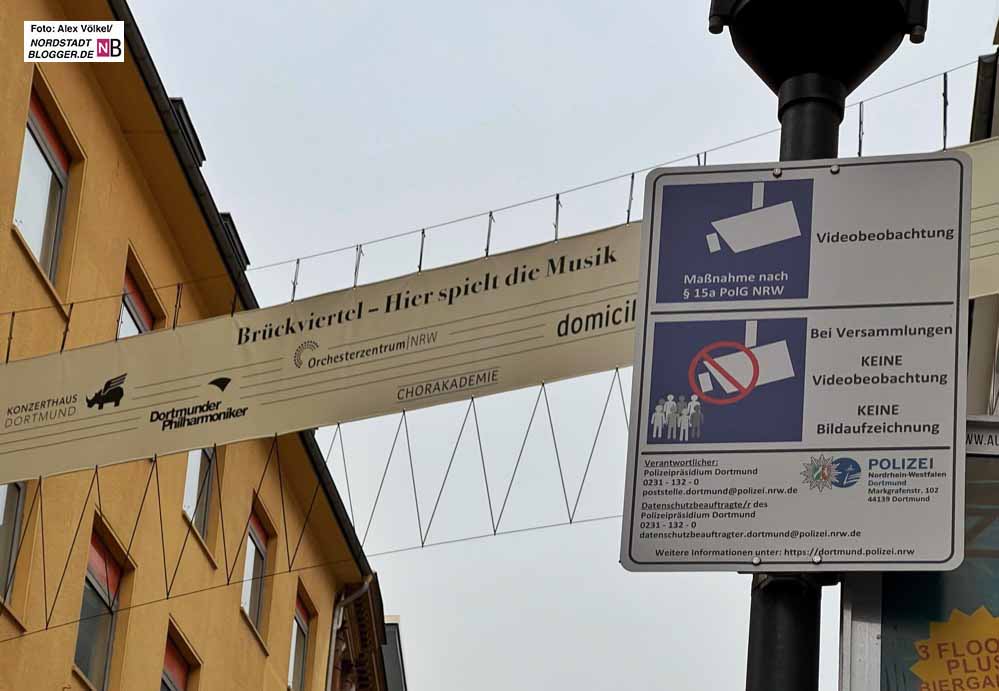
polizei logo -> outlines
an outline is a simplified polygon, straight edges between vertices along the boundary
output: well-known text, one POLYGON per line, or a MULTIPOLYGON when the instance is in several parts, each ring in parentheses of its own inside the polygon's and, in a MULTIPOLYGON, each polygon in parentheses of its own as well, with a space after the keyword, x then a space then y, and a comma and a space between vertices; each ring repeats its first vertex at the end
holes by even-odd
POLYGON ((810 461, 802 464, 803 468, 801 472, 804 484, 808 484, 810 489, 821 492, 826 489, 839 488, 848 488, 856 485, 860 479, 862 471, 858 462, 851 458, 844 457, 836 458, 828 458, 821 455, 817 457, 811 457, 810 461))
POLYGON ((208 401, 193 406, 151 411, 149 421, 151 423, 160 423, 162 431, 181 429, 203 424, 223 421, 244 416, 248 409, 247 407, 237 408, 228 407, 222 410, 222 401, 208 401))

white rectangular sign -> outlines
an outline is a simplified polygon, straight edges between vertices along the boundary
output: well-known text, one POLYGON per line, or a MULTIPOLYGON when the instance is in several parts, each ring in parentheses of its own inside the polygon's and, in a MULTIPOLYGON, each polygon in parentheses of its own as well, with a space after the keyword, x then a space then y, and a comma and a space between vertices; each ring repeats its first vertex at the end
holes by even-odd
POLYGON ((634 571, 730 570, 745 571, 945 570, 956 567, 963 558, 963 488, 970 186, 970 158, 961 152, 912 156, 704 168, 669 168, 652 171, 647 178, 622 546, 621 564, 634 571))

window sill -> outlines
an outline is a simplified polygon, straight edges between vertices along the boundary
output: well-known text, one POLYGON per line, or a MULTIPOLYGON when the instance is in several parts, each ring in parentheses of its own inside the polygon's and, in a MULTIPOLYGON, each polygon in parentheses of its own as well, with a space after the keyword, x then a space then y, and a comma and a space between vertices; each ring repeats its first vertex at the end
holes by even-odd
POLYGON ((210 549, 191 519, 183 508, 181 512, 185 523, 188 527, 188 531, 195 539, 214 570, 218 570, 218 565, 210 549))
POLYGON ((29 630, 27 628, 20 618, 2 598, 0 598, 0 613, 6 613, 9 618, 13 621, 16 627, 20 629, 21 633, 25 633, 29 630))
POLYGON ((69 313, 66 307, 63 303, 61 297, 44 270, 39 263, 24 237, 16 225, 12 223, 11 230, 18 244, 36 271, 48 293, 50 298, 65 319, 69 320, 69 313))
POLYGON ((98 691, 94 685, 88 680, 84 673, 80 670, 75 663, 72 668, 72 673, 74 677, 83 684, 85 688, 91 691, 98 691))
POLYGON ((265 656, 269 657, 270 653, 268 648, 256 626, 250 619, 248 615, 241 605, 239 608, 241 618, 250 629, 255 639, 260 646, 265 656))

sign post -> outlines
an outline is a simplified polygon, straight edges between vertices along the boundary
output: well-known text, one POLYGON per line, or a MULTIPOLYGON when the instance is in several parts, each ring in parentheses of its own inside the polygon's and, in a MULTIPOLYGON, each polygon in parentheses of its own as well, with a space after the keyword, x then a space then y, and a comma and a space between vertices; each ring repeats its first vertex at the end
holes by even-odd
MULTIPOLYGON (((864 2, 782 3, 759 0, 712 0, 709 18, 709 31, 720 34, 727 24, 736 50, 779 98, 778 116, 782 124, 781 160, 829 159, 838 156, 838 134, 847 96, 895 51, 906 33, 915 44, 924 40, 928 13, 928 0, 871 0, 864 2)), ((819 617, 822 579, 813 574, 800 573, 793 576, 754 574, 747 670, 747 691, 815 691, 818 687, 819 617)), ((629 450, 629 475, 637 471, 639 438, 646 421, 639 406, 634 408, 629 450)), ((633 486, 626 496, 622 561, 628 564, 635 497, 633 486)), ((967 220, 961 220, 958 244, 961 261, 967 262, 967 220)), ((732 365, 707 371, 708 383, 719 374, 732 386, 722 369, 742 384, 732 365)), ((705 239, 711 253, 721 252, 722 227, 712 240, 705 239)), ((955 474, 962 459, 954 443, 950 453, 955 474)), ((636 351, 647 347, 645 329, 637 335, 636 351)), ((706 427, 689 398, 687 420, 693 415, 706 427)), ((747 318, 745 338, 759 335, 752 332, 747 318)), ((773 224, 791 234, 792 224, 773 224)), ((636 367, 636 379, 644 375, 644 364, 636 367)), ((785 338, 788 360, 793 356, 790 342, 785 338)), ((738 405, 750 402, 752 390, 738 405)), ((809 267, 813 266, 814 252, 809 256, 809 267)), ((735 356, 745 365, 748 358, 735 356)), ((648 300, 640 309, 648 311, 648 300)), ((957 324, 967 318, 958 315, 957 324)))
POLYGON ((728 570, 761 573, 952 569, 961 563, 969 231, 970 159, 960 151, 899 157, 701 168, 663 168, 648 174, 641 269, 622 561, 631 570, 728 570))

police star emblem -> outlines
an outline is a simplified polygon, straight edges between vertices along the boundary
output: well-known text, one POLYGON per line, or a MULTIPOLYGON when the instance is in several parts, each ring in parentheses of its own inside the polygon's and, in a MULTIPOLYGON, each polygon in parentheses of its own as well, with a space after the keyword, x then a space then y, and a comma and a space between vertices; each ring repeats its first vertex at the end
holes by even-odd
POLYGON ((803 464, 803 469, 800 473, 804 479, 803 482, 808 485, 810 490, 817 490, 821 492, 826 489, 831 489, 833 486, 833 480, 835 476, 834 459, 821 455, 818 457, 811 457, 810 461, 803 464))

